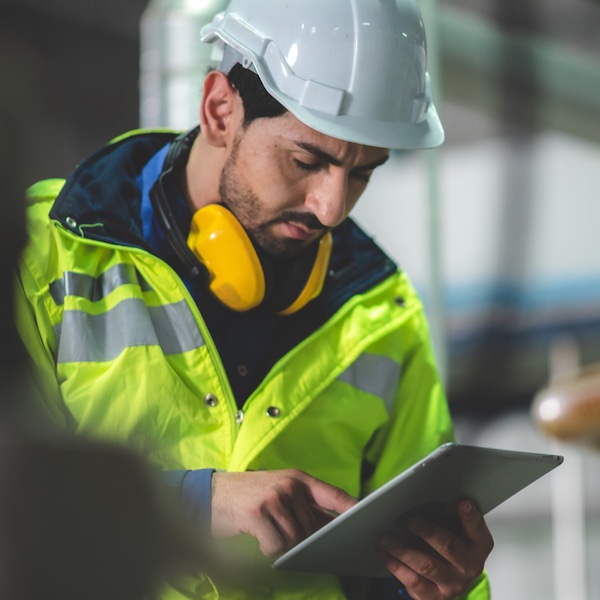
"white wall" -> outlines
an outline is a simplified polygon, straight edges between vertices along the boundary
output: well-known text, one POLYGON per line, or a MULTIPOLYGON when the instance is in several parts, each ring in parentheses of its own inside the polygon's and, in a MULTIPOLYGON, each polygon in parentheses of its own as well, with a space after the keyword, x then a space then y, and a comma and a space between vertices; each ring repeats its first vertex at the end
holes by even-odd
MULTIPOLYGON (((446 304, 451 332, 460 334, 478 326, 478 316, 491 307, 502 308, 507 301, 517 302, 523 318, 540 324, 557 319, 587 319, 600 317, 600 147, 559 133, 544 133, 526 145, 517 146, 501 139, 488 139, 467 145, 442 149, 441 161, 442 241, 446 304)), ((428 290, 427 221, 427 173, 425 153, 394 155, 392 162, 375 175, 371 185, 355 210, 354 216, 410 274, 419 289, 426 295, 428 290)))

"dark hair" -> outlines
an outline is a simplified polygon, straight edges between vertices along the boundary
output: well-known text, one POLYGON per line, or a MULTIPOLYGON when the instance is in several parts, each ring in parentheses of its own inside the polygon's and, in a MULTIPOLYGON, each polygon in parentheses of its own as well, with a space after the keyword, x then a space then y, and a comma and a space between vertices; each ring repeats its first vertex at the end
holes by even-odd
POLYGON ((243 67, 240 63, 236 63, 229 72, 228 77, 230 83, 239 94, 244 108, 244 121, 243 126, 246 127, 257 118, 270 118, 280 116, 286 113, 287 109, 268 93, 257 74, 250 70, 243 67))

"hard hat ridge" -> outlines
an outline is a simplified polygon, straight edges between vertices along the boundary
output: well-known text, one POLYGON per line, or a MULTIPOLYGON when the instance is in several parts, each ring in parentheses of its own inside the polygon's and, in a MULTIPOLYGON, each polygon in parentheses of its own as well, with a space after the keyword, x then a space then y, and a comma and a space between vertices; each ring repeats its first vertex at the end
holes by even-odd
POLYGON ((223 51, 223 56, 218 69, 228 75, 234 65, 239 63, 245 68, 257 74, 258 74, 250 58, 239 52, 232 46, 225 44, 223 51))

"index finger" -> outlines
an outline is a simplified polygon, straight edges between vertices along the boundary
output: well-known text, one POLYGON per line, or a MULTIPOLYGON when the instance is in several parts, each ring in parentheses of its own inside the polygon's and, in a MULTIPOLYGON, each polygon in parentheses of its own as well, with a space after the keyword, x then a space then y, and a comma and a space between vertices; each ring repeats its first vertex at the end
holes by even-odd
POLYGON ((306 474, 305 482, 315 503, 326 510, 333 511, 340 514, 346 511, 357 503, 357 499, 353 497, 341 488, 332 485, 306 474))

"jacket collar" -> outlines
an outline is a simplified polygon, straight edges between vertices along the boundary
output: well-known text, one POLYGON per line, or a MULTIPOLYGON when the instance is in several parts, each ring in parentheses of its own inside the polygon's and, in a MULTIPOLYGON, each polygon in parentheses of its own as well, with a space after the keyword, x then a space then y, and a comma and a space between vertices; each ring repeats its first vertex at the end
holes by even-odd
MULTIPOLYGON (((50 212, 50 216, 78 235, 120 245, 137 246, 152 251, 143 238, 141 215, 141 192, 138 179, 145 165, 159 150, 176 137, 174 132, 138 132, 121 138, 117 141, 106 146, 82 162, 68 178, 50 212)), ((353 220, 348 218, 333 231, 334 243, 329 272, 321 296, 310 303, 315 309, 323 302, 324 313, 330 314, 342 306, 350 296, 370 288, 388 277, 397 270, 397 266, 353 220)))
POLYGON ((59 221, 67 228, 82 236, 118 244, 146 246, 143 239, 140 214, 141 202, 141 194, 137 179, 144 166, 157 151, 176 136, 172 133, 159 133, 153 132, 132 134, 104 147, 81 163, 68 178, 50 212, 50 217, 59 221))

